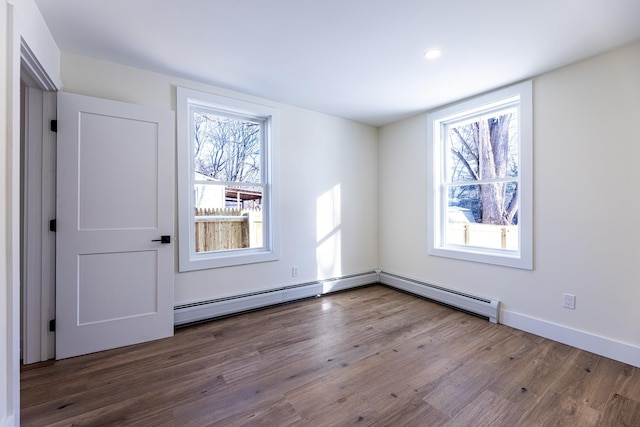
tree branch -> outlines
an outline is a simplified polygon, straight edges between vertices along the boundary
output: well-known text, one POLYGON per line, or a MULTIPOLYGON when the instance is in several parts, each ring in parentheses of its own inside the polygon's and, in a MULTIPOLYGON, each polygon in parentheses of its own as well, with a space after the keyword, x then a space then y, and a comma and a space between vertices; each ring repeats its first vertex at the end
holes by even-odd
POLYGON ((519 206, 519 193, 517 185, 514 190, 513 195, 508 208, 505 213, 505 218, 507 225, 511 225, 513 223, 513 219, 518 210, 519 206))
POLYGON ((477 174, 472 168, 471 166, 464 157, 461 152, 452 148, 452 151, 458 158, 469 172, 473 178, 474 180, 478 180, 479 178, 477 174))
POLYGON ((469 145, 468 143, 463 136, 462 136, 457 128, 453 128, 453 131, 460 141, 467 149, 476 162, 478 162, 479 158, 478 157, 469 145))

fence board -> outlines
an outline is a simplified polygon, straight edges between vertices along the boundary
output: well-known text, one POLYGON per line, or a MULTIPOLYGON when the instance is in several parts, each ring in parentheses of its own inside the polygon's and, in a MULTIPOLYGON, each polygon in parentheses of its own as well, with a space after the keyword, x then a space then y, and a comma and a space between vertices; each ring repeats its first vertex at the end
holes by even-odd
POLYGON ((461 223, 449 223, 447 226, 447 243, 452 244, 465 245, 489 248, 517 250, 518 244, 518 226, 508 226, 474 223, 461 223))
POLYGON ((205 252, 256 247, 262 247, 262 213, 258 210, 248 210, 220 208, 201 208, 195 210, 195 252, 205 252))

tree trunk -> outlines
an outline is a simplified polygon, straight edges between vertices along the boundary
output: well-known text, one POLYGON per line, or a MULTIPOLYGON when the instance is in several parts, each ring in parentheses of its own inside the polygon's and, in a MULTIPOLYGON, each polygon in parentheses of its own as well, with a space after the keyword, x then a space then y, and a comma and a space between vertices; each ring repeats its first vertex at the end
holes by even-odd
MULTIPOLYGON (((503 205, 501 202, 500 186, 495 183, 485 184, 480 185, 482 209, 482 223, 489 224, 502 224, 501 206, 503 205)), ((489 123, 486 119, 479 120, 479 134, 480 142, 479 146, 481 179, 492 179, 496 177, 496 168, 489 123)))

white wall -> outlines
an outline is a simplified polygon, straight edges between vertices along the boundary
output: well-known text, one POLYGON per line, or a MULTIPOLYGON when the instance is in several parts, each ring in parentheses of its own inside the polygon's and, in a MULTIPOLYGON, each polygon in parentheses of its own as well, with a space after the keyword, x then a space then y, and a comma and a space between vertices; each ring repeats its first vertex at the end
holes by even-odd
POLYGON ((534 271, 528 271, 427 256, 427 232, 426 170, 428 166, 426 146, 426 114, 384 127, 380 131, 379 172, 379 199, 401 201, 410 214, 398 219, 398 203, 380 203, 379 228, 380 267, 385 271, 463 291, 501 300, 503 322, 561 340, 565 334, 574 337, 566 340, 577 347, 584 338, 589 343, 581 346, 608 356, 640 364, 640 276, 638 272, 640 231, 640 200, 637 189, 640 184, 640 140, 638 129, 640 112, 640 42, 540 76, 533 79, 534 132, 534 271), (562 309, 562 292, 576 294, 576 310, 562 309), (632 349, 632 359, 623 357, 618 353, 632 349))
POLYGON ((281 112, 281 122, 278 158, 281 202, 281 260, 274 262, 175 274, 175 300, 176 304, 250 292, 374 270, 377 265, 377 129, 358 123, 270 101, 207 85, 71 54, 63 53, 61 61, 61 76, 65 91, 97 97, 176 110, 175 87, 177 85, 256 102, 277 107, 281 112), (291 278, 292 265, 300 266, 300 277, 291 278))
MULTIPOLYGON (((13 416, 13 401, 11 396, 15 387, 14 361, 12 359, 13 346, 12 327, 15 317, 13 312, 14 308, 11 301, 11 275, 8 273, 11 269, 10 247, 3 243, 0 247, 0 300, 0 321, 4 324, 0 329, 0 426, 8 425, 13 416)), ((12 68, 12 63, 9 52, 10 40, 8 31, 0 31, 0 99, 0 138, 2 145, 0 152, 0 163, 3 173, 0 174, 0 198, 2 205, 0 212, 0 241, 5 242, 9 240, 8 234, 10 230, 8 221, 11 213, 10 196, 7 192, 8 176, 4 171, 8 169, 7 149, 11 142, 10 134, 11 108, 10 86, 6 83, 9 79, 8 74, 12 68)), ((7 29, 10 23, 9 8, 6 1, 0 1, 0 25, 7 29)))

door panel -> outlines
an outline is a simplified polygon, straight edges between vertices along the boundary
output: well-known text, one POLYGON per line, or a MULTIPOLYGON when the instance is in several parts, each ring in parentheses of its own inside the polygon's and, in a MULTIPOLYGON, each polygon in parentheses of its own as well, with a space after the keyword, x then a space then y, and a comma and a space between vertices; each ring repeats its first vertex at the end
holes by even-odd
POLYGON ((146 316, 158 311, 157 296, 157 277, 148 273, 157 271, 157 251, 139 251, 129 252, 80 255, 78 259, 78 296, 79 302, 78 325, 85 325, 139 316, 146 316), (129 287, 131 283, 136 283, 136 287, 129 287), (103 302, 110 301, 109 305, 103 302))
POLYGON ((156 209, 158 202, 158 124, 119 117, 109 117, 102 115, 83 113, 81 116, 82 124, 80 132, 79 209, 80 214, 79 225, 81 230, 137 229, 144 228, 154 229, 158 227, 158 222, 156 209), (130 192, 121 190, 133 187, 130 192), (102 178, 109 176, 108 181, 102 178))
POLYGON ((174 226, 174 116, 172 112, 65 93, 58 93, 58 145, 56 329, 56 359, 64 358, 171 336, 173 332, 173 297, 174 245, 157 242, 161 235, 172 235, 174 226))

